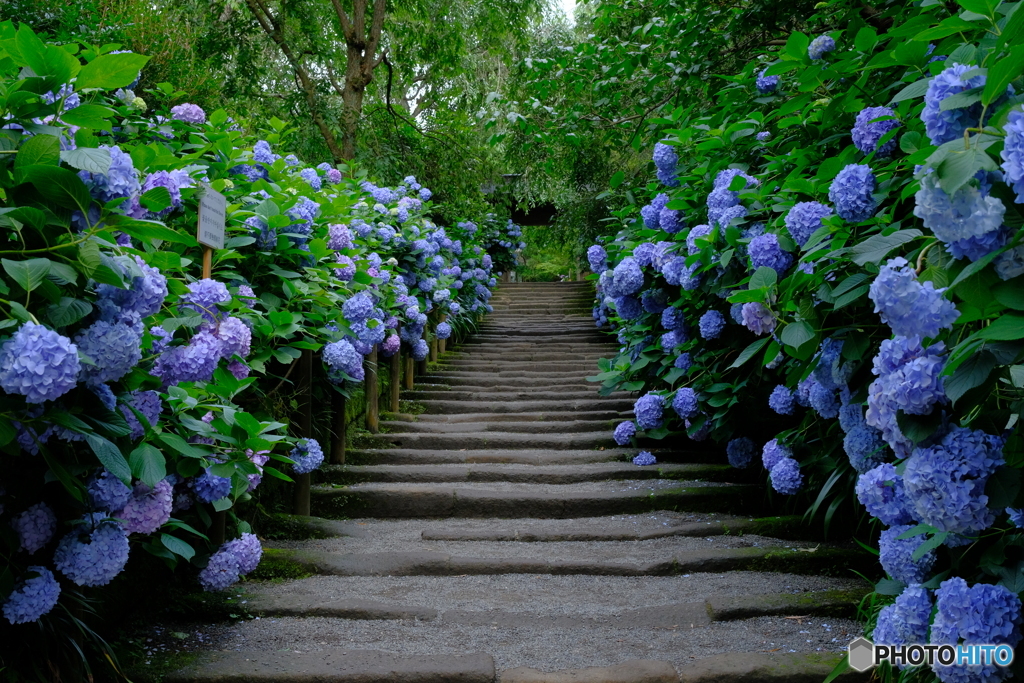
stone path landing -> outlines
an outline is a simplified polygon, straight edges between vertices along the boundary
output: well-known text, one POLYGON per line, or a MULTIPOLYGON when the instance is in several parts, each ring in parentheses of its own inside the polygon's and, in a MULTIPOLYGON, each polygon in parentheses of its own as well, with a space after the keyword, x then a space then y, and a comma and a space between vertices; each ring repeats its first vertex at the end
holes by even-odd
POLYGON ((422 415, 391 415, 377 448, 352 452, 356 466, 327 468, 313 494, 313 519, 306 522, 322 539, 274 543, 271 554, 303 564, 314 576, 295 581, 244 584, 248 610, 261 618, 241 621, 221 634, 211 649, 173 679, 206 683, 234 681, 357 682, 650 683, 823 680, 860 628, 850 619, 865 588, 846 568, 859 559, 850 551, 799 540, 799 520, 759 517, 763 491, 748 474, 729 469, 722 454, 661 450, 657 467, 638 468, 629 461, 636 451, 617 447, 611 439, 613 425, 629 416, 634 398, 623 393, 601 398, 584 377, 595 374, 597 358, 614 356, 616 346, 595 329, 589 316, 592 289, 584 283, 504 285, 493 299, 494 310, 473 340, 449 354, 405 396, 426 408, 422 415))

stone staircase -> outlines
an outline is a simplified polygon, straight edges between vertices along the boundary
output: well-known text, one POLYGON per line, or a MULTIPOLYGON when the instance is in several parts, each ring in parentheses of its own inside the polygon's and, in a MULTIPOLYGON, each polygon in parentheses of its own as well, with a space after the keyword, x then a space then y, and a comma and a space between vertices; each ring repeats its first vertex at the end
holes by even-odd
MULTIPOLYGON (((300 564, 314 576, 286 582, 247 582, 238 597, 253 616, 222 630, 194 664, 171 677, 181 681, 409 682, 596 683, 822 681, 861 629, 851 618, 866 587, 848 568, 864 559, 849 549, 801 540, 798 518, 759 517, 765 492, 752 476, 727 467, 724 453, 661 449, 657 467, 633 466, 634 449, 616 447, 610 436, 615 423, 629 417, 634 397, 620 393, 601 398, 584 377, 595 374, 597 358, 614 356, 615 343, 594 328, 589 315, 592 289, 584 283, 503 285, 479 334, 445 357, 405 397, 425 407, 420 415, 392 415, 373 448, 349 451, 355 465, 326 468, 312 494, 313 518, 302 521, 317 539, 271 543, 268 555, 300 564)), ((847 673, 838 680, 867 680, 847 673)))

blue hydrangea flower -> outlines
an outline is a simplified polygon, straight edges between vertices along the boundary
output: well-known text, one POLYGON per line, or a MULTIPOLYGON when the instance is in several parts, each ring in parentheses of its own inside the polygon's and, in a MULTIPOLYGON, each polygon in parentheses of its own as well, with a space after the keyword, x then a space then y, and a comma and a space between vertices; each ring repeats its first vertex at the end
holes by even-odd
POLYGON ((106 585, 123 570, 129 556, 129 542, 125 530, 114 521, 106 519, 104 513, 93 513, 84 517, 85 524, 79 525, 68 534, 61 539, 54 554, 54 563, 57 569, 79 586, 99 586, 106 585))
POLYGON ((227 477, 223 477, 215 475, 210 472, 210 468, 205 468, 203 472, 191 480, 190 486, 197 498, 203 502, 210 503, 220 500, 230 495, 232 486, 231 479, 227 477))
POLYGON ((10 394, 23 395, 28 403, 41 403, 47 400, 55 400, 75 387, 81 369, 76 346, 66 337, 33 322, 26 322, 0 348, 0 388, 10 394))
POLYGON ((792 415, 794 411, 795 405, 794 395, 792 391, 783 385, 777 385, 773 390, 769 397, 769 406, 772 410, 781 415, 792 415))
POLYGON ((452 329, 450 325, 446 322, 440 322, 435 329, 435 333, 438 339, 449 339, 452 333, 452 329))
POLYGON ((844 449, 853 468, 859 472, 865 472, 871 469, 884 460, 886 453, 885 449, 886 443, 880 431, 870 426, 865 423, 854 426, 846 432, 843 442, 844 449))
POLYGON ((181 309, 192 310, 201 315, 209 322, 216 322, 220 316, 219 304, 225 304, 231 301, 231 295, 225 285, 218 281, 210 279, 202 279, 188 285, 189 293, 181 296, 181 309))
POLYGON ((832 215, 832 209, 818 202, 799 202, 785 215, 785 224, 792 238, 802 247, 813 233, 822 227, 824 218, 832 215))
POLYGON ((122 267, 122 272, 129 284, 126 289, 107 284, 99 284, 96 289, 98 297, 96 303, 100 313, 100 319, 110 323, 121 322, 133 325, 143 318, 153 315, 160 310, 168 294, 166 277, 156 268, 148 265, 137 256, 133 258, 136 266, 143 274, 128 279, 128 269, 123 262, 118 264, 122 267))
POLYGON ((120 379, 134 368, 142 358, 141 342, 142 332, 141 326, 134 326, 119 322, 112 324, 102 320, 98 320, 82 330, 75 336, 74 341, 81 353, 93 361, 94 365, 82 365, 80 376, 83 381, 94 384, 116 381, 120 379))
POLYGON ((916 448, 906 464, 903 476, 907 497, 913 505, 916 520, 943 531, 970 536, 989 527, 995 522, 995 513, 988 506, 988 497, 984 492, 989 478, 1004 461, 1002 453, 1002 438, 954 426, 937 445, 925 448, 916 448))
POLYGON ((636 425, 631 421, 625 421, 618 424, 614 430, 613 438, 618 446, 625 446, 629 444, 636 432, 636 425))
POLYGON ((664 207, 659 214, 659 224, 662 230, 671 234, 677 234, 686 227, 684 215, 682 211, 664 207))
POLYGON ((684 375, 689 370, 692 365, 690 354, 687 351, 677 356, 672 367, 683 370, 684 375))
POLYGON ((743 324, 751 331, 759 335, 768 334, 774 331, 777 323, 770 310, 760 303, 756 302, 748 302, 743 304, 742 313, 743 324))
POLYGON ((913 414, 928 414, 935 405, 945 401, 945 393, 939 375, 944 364, 944 346, 940 343, 924 349, 916 338, 899 337, 882 342, 879 353, 874 359, 872 372, 878 377, 870 386, 865 417, 867 424, 881 430, 883 438, 900 458, 910 455, 912 444, 901 432, 896 421, 896 410, 917 411, 913 414))
MULTIPOLYGON (((140 482, 134 485, 132 496, 123 509, 114 513, 113 516, 121 520, 124 528, 129 533, 150 534, 154 532, 166 523, 170 517, 173 503, 173 486, 166 477, 152 488, 140 482)), ((229 488, 231 480, 227 480, 229 488)))
MULTIPOLYGON (((962 641, 969 643, 1004 644, 1016 647, 1021 639, 1021 602, 1018 596, 1001 585, 979 584, 969 587, 964 579, 955 577, 945 580, 936 591, 936 602, 937 612, 930 631, 932 644, 958 644, 962 641)), ((937 662, 931 667, 943 683, 966 683, 974 681, 998 681, 1005 677, 1007 671, 992 665, 982 665, 970 666, 963 664, 943 666, 937 662)))
POLYGON ((668 330, 675 331, 685 328, 685 314, 681 309, 670 307, 662 311, 661 322, 663 327, 668 330))
POLYGON ((765 233, 752 239, 748 246, 748 251, 751 262, 751 268, 755 270, 760 267, 771 267, 781 276, 789 269, 793 261, 792 256, 787 252, 783 251, 779 243, 778 236, 772 233, 765 233))
POLYGON ((383 342, 386 332, 382 319, 372 318, 366 321, 359 321, 353 322, 350 326, 353 333, 359 341, 371 347, 382 342, 383 342), (370 323, 376 323, 376 326, 371 326, 370 323))
POLYGON ((976 70, 977 66, 954 63, 932 79, 929 83, 924 99, 925 106, 920 117, 925 124, 926 134, 933 145, 937 146, 956 139, 962 138, 966 128, 978 126, 982 108, 981 102, 977 102, 968 107, 955 108, 943 111, 941 107, 942 102, 949 97, 973 88, 984 86, 987 78, 984 74, 976 75, 967 80, 960 78, 967 72, 976 70))
POLYGON ((886 133, 901 126, 901 123, 897 120, 895 111, 887 107, 867 107, 858 113, 851 133, 854 146, 866 155, 875 152, 875 157, 882 158, 889 157, 896 148, 897 142, 895 136, 879 147, 879 141, 886 133))
POLYGON ((672 404, 673 409, 681 419, 689 419, 697 416, 699 407, 698 398, 696 392, 691 388, 685 387, 679 389, 676 393, 673 399, 672 404))
MULTIPOLYGON (((155 426, 163 409, 162 401, 158 392, 151 390, 147 391, 135 391, 131 393, 130 406, 142 414, 151 427, 155 426)), ((123 405, 119 408, 131 430, 129 435, 132 440, 137 440, 145 434, 146 427, 142 425, 132 410, 127 405, 123 405)))
POLYGON ((295 447, 288 456, 294 461, 293 469, 296 474, 305 474, 319 468, 324 459, 324 454, 317 440, 313 439, 302 439, 297 442, 295 447))
POLYGON ((133 490, 104 468, 89 483, 87 489, 88 494, 94 508, 108 513, 124 508, 131 496, 133 490))
POLYGON ((176 385, 181 382, 198 381, 207 381, 211 379, 221 357, 222 346, 220 340, 207 330, 201 330, 195 334, 187 345, 171 347, 161 354, 153 368, 152 374, 161 378, 166 386, 176 385))
POLYGON ((256 535, 249 533, 243 533, 239 538, 226 542, 223 547, 228 552, 234 555, 238 563, 239 574, 243 576, 252 572, 258 565, 262 556, 263 549, 256 535))
POLYGON ((634 320, 640 317, 643 313, 643 309, 639 300, 631 296, 623 296, 615 300, 616 311, 621 318, 625 320, 634 320))
POLYGON ((89 189, 91 195, 101 203, 105 203, 118 198, 128 198, 140 194, 141 184, 136 170, 130 155, 122 151, 117 145, 111 146, 101 145, 98 149, 107 151, 110 155, 111 163, 106 174, 79 171, 78 175, 89 189))
POLYGON ((421 361, 426 359, 429 353, 429 347, 426 341, 422 339, 418 339, 413 346, 412 353, 413 359, 417 361, 421 361))
POLYGON ((837 214, 848 222, 860 222, 869 219, 877 208, 877 204, 872 195, 876 188, 876 180, 869 166, 862 164, 850 164, 841 170, 830 185, 829 198, 835 206, 837 214))
POLYGON ((648 466, 656 464, 657 461, 654 455, 647 451, 642 451, 641 453, 634 457, 632 461, 634 465, 641 466, 648 466))
POLYGON ((593 245, 588 248, 587 256, 591 271, 599 274, 607 270, 607 254, 604 248, 598 245, 593 245))
POLYGON ((656 174, 659 181, 663 184, 669 187, 677 187, 679 183, 677 175, 678 155, 673 146, 660 142, 654 145, 653 160, 657 169, 656 174))
POLYGON ((32 555, 47 544, 52 538, 57 528, 57 519, 50 507, 44 503, 40 502, 30 507, 12 519, 10 524, 18 536, 21 549, 32 555))
POLYGON ((820 60, 825 54, 834 50, 836 46, 834 39, 830 36, 826 34, 815 38, 810 44, 808 48, 808 56, 813 60, 820 60))
POLYGON ((649 313, 659 315, 668 308, 667 295, 662 289, 647 289, 642 292, 640 299, 643 309, 649 313))
POLYGON ((919 584, 914 584, 904 589, 894 603, 883 608, 878 617, 877 624, 872 636, 874 643, 888 645, 923 644, 927 642, 933 604, 930 591, 919 584))
POLYGON ((917 549, 927 538, 926 533, 903 539, 897 537, 914 527, 907 525, 897 525, 883 531, 879 539, 880 563, 889 576, 905 584, 918 584, 924 582, 930 575, 930 571, 936 560, 935 550, 928 551, 915 561, 912 556, 917 549))
POLYGON ((28 566, 26 575, 35 572, 36 576, 25 578, 19 582, 3 604, 2 611, 5 618, 13 625, 33 622, 49 612, 56 606, 60 593, 60 585, 50 570, 40 566, 28 566))
MULTIPOLYGON (((713 182, 714 189, 727 189, 732 185, 732 181, 737 177, 743 177, 746 181, 745 188, 749 189, 758 186, 759 181, 742 170, 735 168, 728 168, 719 172, 716 176, 713 182)), ((733 196, 738 202, 738 192, 734 192, 733 196)))
POLYGON ((1005 213, 1005 207, 999 199, 989 195, 985 183, 973 181, 961 186, 951 197, 941 188, 937 174, 927 170, 920 178, 920 188, 915 196, 914 215, 922 219, 922 223, 947 245, 947 249, 958 259, 969 254, 976 260, 990 251, 1000 246, 1000 231, 1005 213), (972 244, 972 240, 982 240, 977 244, 972 244))
POLYGON ((713 310, 709 310, 702 315, 698 323, 699 331, 702 338, 709 340, 715 339, 720 335, 726 324, 725 318, 719 311, 713 310))
POLYGON ((166 216, 182 206, 182 196, 181 189, 193 186, 192 178, 184 171, 179 169, 169 171, 157 171, 147 175, 140 189, 140 193, 145 193, 157 187, 162 187, 167 190, 171 201, 170 205, 156 212, 152 212, 142 206, 137 197, 133 197, 129 204, 128 213, 136 218, 157 217, 166 216))
POLYGON ((1005 512, 1009 517, 1011 523, 1019 529, 1024 527, 1024 509, 1007 508, 1005 508, 1005 512))
POLYGON ((803 484, 803 477, 796 460, 790 457, 781 457, 770 470, 770 479, 772 487, 779 493, 785 495, 792 495, 798 492, 803 484))
POLYGON ((652 393, 647 393, 636 401, 634 407, 634 411, 637 425, 642 429, 646 430, 655 429, 663 425, 663 415, 664 397, 660 395, 652 393))
POLYGON ((766 443, 762 450, 762 463, 766 470, 771 471, 778 462, 785 458, 792 458, 792 451, 787 447, 779 443, 778 439, 772 439, 766 443))
POLYGON ((1019 109, 1012 109, 1009 114, 1008 122, 1004 128, 1005 135, 1003 148, 1000 153, 1002 160, 1001 168, 1003 169, 1004 181, 1013 188, 1016 194, 1016 203, 1024 203, 1024 112, 1019 109))
POLYGON ((723 223, 727 224, 729 221, 723 221, 723 217, 727 211, 732 210, 739 205, 739 192, 730 190, 728 184, 726 185, 713 189, 709 194, 706 200, 708 211, 708 220, 709 224, 723 223))
POLYGON ((932 282, 919 282, 912 266, 903 257, 895 257, 886 263, 870 286, 868 295, 875 305, 874 311, 879 314, 883 322, 887 323, 896 335, 906 337, 933 338, 943 329, 950 329, 960 314, 954 304, 943 296, 945 288, 936 289, 932 282))
POLYGON ((372 296, 368 293, 364 291, 356 294, 346 300, 342 307, 342 312, 345 318, 350 322, 365 321, 372 317, 375 309, 375 303, 372 296))
POLYGON ((868 512, 888 526, 910 525, 914 522, 911 503, 906 494, 903 479, 892 464, 885 463, 877 466, 859 476, 856 486, 856 494, 858 499, 868 512))
POLYGON ((767 67, 756 76, 755 85, 757 91, 761 94, 768 94, 774 92, 777 88, 779 81, 779 75, 765 75, 767 67))
POLYGON ((240 577, 239 559, 235 553, 224 544, 218 551, 211 556, 206 567, 201 570, 198 575, 199 582, 205 591, 217 591, 226 589, 237 582, 240 577))
POLYGON ((365 371, 363 365, 363 357, 357 352, 349 341, 341 340, 326 345, 323 350, 323 359, 328 368, 328 375, 332 382, 339 383, 348 378, 357 381, 362 381, 365 377, 365 371))
POLYGON ((306 167, 299 171, 300 177, 310 185, 313 190, 320 190, 322 186, 322 180, 316 170, 312 168, 306 167))
POLYGON ((613 276, 616 289, 620 296, 626 296, 634 294, 642 289, 644 281, 644 277, 640 267, 634 258, 630 257, 626 257, 613 269, 613 276))
POLYGON ((730 440, 727 445, 727 454, 729 463, 733 468, 743 469, 749 466, 757 449, 755 444, 750 438, 744 437, 730 440))
POLYGON ((760 142, 764 142, 768 141, 771 137, 771 133, 768 131, 760 131, 755 135, 755 139, 760 142))

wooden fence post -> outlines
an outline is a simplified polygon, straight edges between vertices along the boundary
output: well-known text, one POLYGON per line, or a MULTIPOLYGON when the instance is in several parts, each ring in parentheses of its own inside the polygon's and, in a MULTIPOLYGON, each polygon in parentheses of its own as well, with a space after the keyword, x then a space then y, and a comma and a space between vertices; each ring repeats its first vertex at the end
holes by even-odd
POLYGON ((414 390, 414 360, 411 353, 406 355, 405 360, 405 366, 404 379, 405 389, 410 390, 414 390))
POLYGON ((366 426, 369 432, 375 434, 379 432, 379 385, 377 364, 378 352, 376 344, 370 354, 366 357, 365 368, 364 393, 366 404, 366 426))
POLYGON ((390 403, 390 412, 395 413, 399 412, 401 378, 402 364, 400 351, 396 351, 390 358, 390 379, 389 383, 390 403))
MULTIPOLYGON (((312 438, 312 385, 313 351, 303 349, 299 362, 299 376, 297 382, 300 389, 299 407, 300 413, 300 430, 303 438, 312 438)), ((310 496, 311 478, 310 473, 295 476, 294 514, 304 516, 310 516, 310 496)))

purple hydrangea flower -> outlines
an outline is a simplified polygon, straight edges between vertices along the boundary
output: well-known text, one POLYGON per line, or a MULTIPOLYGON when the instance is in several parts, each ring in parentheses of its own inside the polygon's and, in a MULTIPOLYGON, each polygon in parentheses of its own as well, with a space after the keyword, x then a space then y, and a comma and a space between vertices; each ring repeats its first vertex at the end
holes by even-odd
POLYGON ((224 544, 225 550, 233 554, 238 562, 239 570, 239 574, 243 576, 252 572, 258 565, 262 556, 262 547, 257 537, 251 533, 243 533, 240 538, 234 539, 224 544))
POLYGON ((429 353, 429 347, 426 341, 422 339, 418 339, 413 346, 412 353, 413 359, 417 361, 421 361, 426 359, 429 353))
POLYGON ((911 502, 907 497, 902 477, 896 471, 895 465, 884 463, 860 475, 856 485, 857 498, 870 514, 889 526, 908 525, 914 522, 911 502))
POLYGON ((98 320, 87 327, 79 331, 74 340, 79 352, 93 361, 94 365, 82 365, 80 376, 83 381, 94 384, 116 381, 120 379, 134 368, 142 358, 141 342, 142 326, 133 326, 121 322, 111 323, 102 320, 98 320))
POLYGON ((614 430, 613 437, 616 443, 620 446, 625 446, 629 444, 636 432, 636 425, 631 421, 625 421, 618 424, 614 430))
POLYGON ((786 214, 785 224, 792 238, 802 247, 813 233, 822 227, 824 218, 832 215, 832 209, 818 202, 799 202, 786 214))
POLYGON ((173 501, 173 487, 167 478, 160 481, 152 488, 141 482, 135 483, 131 498, 122 510, 115 512, 112 516, 122 520, 125 530, 129 533, 150 534, 154 532, 167 522, 170 517, 173 501))
POLYGON ((76 526, 72 531, 61 539, 54 554, 54 563, 57 569, 79 586, 99 586, 106 585, 123 570, 129 556, 129 542, 126 531, 118 524, 111 520, 107 520, 102 512, 84 516, 85 524, 76 526))
POLYGON ((663 422, 663 415, 664 397, 660 395, 652 393, 647 393, 636 401, 634 408, 634 412, 637 425, 642 429, 646 430, 655 429, 661 426, 663 422))
POLYGON ((221 353, 223 358, 230 358, 235 355, 244 358, 250 354, 252 333, 243 320, 234 316, 229 316, 217 324, 214 334, 221 343, 221 353))
POLYGON ((777 413, 781 415, 792 415, 794 411, 795 405, 794 395, 792 391, 783 385, 777 385, 773 390, 769 398, 769 407, 777 413))
POLYGON ((752 239, 747 247, 751 262, 751 267, 755 270, 760 267, 772 267, 780 276, 791 267, 793 260, 791 255, 781 249, 777 235, 770 233, 765 233, 752 239))
POLYGON ((101 511, 112 512, 124 508, 132 494, 132 489, 104 468, 89 483, 87 489, 88 494, 94 508, 101 511))
POLYGON ((202 108, 197 105, 190 103, 185 103, 171 108, 171 114, 173 119, 193 124, 202 124, 206 122, 206 115, 202 108))
POLYGON ((755 444, 749 437, 741 437, 729 441, 726 449, 729 463, 733 468, 743 469, 749 466, 757 449, 755 444))
POLYGON ((30 507, 12 519, 10 524, 18 536, 20 543, 20 548, 30 554, 34 553, 45 546, 52 538, 57 528, 57 519, 50 507, 44 503, 40 502, 30 507))
POLYGON ((779 461, 785 458, 792 458, 792 451, 787 447, 779 443, 777 439, 772 439, 766 443, 762 450, 762 462, 764 467, 770 472, 779 461))
POLYGON ((743 324, 751 331, 759 335, 768 334, 774 331, 777 323, 770 310, 763 305, 757 302, 748 302, 743 304, 742 313, 743 324))
POLYGON ((141 185, 138 175, 130 155, 124 152, 117 145, 111 146, 102 145, 98 148, 109 152, 111 161, 107 174, 79 171, 78 175, 89 189, 91 195, 100 202, 105 203, 118 198, 132 197, 140 194, 141 185))
POLYGON ((592 273, 601 273, 607 270, 607 254, 604 248, 598 245, 591 245, 587 251, 587 257, 592 273))
POLYGON ((254 146, 253 157, 256 162, 268 164, 273 164, 278 157, 274 155, 268 142, 260 139, 254 146))
POLYGON ((182 382, 210 380, 222 356, 222 346, 220 340, 207 330, 201 330, 195 334, 187 345, 168 348, 158 359, 151 373, 161 378, 166 386, 171 386, 182 382))
POLYGON ((329 227, 327 247, 334 250, 352 249, 354 245, 352 234, 348 227, 342 224, 330 224, 329 227))
POLYGON ((345 302, 342 307, 342 312, 344 316, 349 322, 366 321, 372 317, 375 309, 375 303, 371 295, 364 291, 355 294, 347 300, 345 302))
POLYGON ((925 105, 920 117, 925 124, 926 134, 933 145, 937 146, 956 139, 962 138, 967 127, 978 126, 982 107, 980 101, 968 107, 955 108, 943 111, 941 107, 942 102, 949 97, 973 88, 984 86, 987 78, 984 74, 976 75, 967 80, 960 78, 967 72, 976 70, 977 66, 954 63, 932 79, 929 83, 924 99, 925 105))
POLYGON ((198 575, 199 582, 205 591, 213 591, 224 590, 237 582, 240 577, 239 559, 235 553, 224 544, 218 551, 211 556, 206 567, 201 570, 198 575))
POLYGON ((915 519, 943 531, 959 534, 971 535, 990 527, 995 521, 995 512, 988 507, 988 497, 984 492, 989 478, 1004 461, 1002 453, 1003 439, 982 432, 955 427, 936 445, 925 448, 917 448, 907 462, 903 476, 907 497, 913 505, 915 519))
POLYGON ((305 474, 319 468, 324 459, 324 454, 317 440, 313 439, 300 439, 296 444, 295 448, 290 452, 289 456, 294 462, 293 469, 296 474, 305 474))
POLYGON ((1016 194, 1016 203, 1024 203, 1024 112, 1019 109, 1012 109, 1009 114, 1008 121, 1004 129, 1005 135, 1003 148, 1000 153, 1005 182, 1012 187, 1016 194))
MULTIPOLYGON (((381 345, 380 350, 384 357, 390 357, 399 351, 401 343, 400 337, 396 334, 389 334, 381 345)), ((441 323, 446 325, 448 323, 441 323)))
POLYGON ((331 168, 326 171, 326 178, 330 184, 339 184, 342 180, 342 174, 340 170, 333 168, 331 168))
POLYGON ((686 387, 678 389, 674 397, 672 403, 672 407, 679 417, 683 419, 690 419, 696 417, 698 413, 699 405, 697 394, 692 388, 686 387))
POLYGON ((0 388, 10 394, 23 395, 28 403, 41 403, 47 400, 55 400, 75 387, 81 369, 76 346, 66 337, 33 322, 25 322, 10 339, 0 347, 0 388))
POLYGON ((820 60, 825 54, 834 50, 836 46, 835 41, 832 37, 826 34, 816 37, 810 44, 808 48, 808 56, 813 60, 820 60))
POLYGON ((848 222, 860 222, 869 219, 877 208, 877 204, 872 195, 876 187, 876 180, 869 166, 861 164, 850 164, 841 170, 830 185, 829 198, 835 206, 837 214, 848 222))
POLYGON ((641 466, 646 466, 655 465, 657 461, 654 455, 647 451, 643 451, 634 457, 632 461, 634 465, 641 466))
POLYGON ((208 322, 216 322, 219 318, 221 313, 218 305, 227 303, 231 301, 231 295, 225 285, 218 281, 210 279, 202 279, 188 285, 189 293, 181 296, 181 308, 194 311, 203 316, 208 322))
POLYGON ((19 582, 3 604, 2 611, 5 618, 13 625, 37 621, 41 617, 51 611, 58 601, 61 589, 59 584, 51 571, 41 566, 28 566, 27 573, 36 573, 37 576, 26 578, 19 582))
MULTIPOLYGON (((147 391, 135 391, 131 393, 132 398, 128 404, 144 416, 151 427, 156 425, 163 408, 162 401, 158 392, 151 390, 147 391)), ((140 423, 135 414, 127 405, 122 405, 120 409, 131 430, 130 438, 135 441, 144 435, 146 428, 140 423)))
POLYGON ((959 315, 954 303, 943 297, 946 288, 935 289, 933 282, 921 283, 909 263, 901 257, 889 259, 869 288, 869 297, 875 304, 875 312, 880 314, 882 321, 888 324, 897 336, 928 338, 936 337, 942 329, 950 329, 959 315))
POLYGON ((772 487, 779 493, 785 495, 792 495, 798 492, 803 484, 803 477, 796 460, 790 457, 781 457, 770 470, 770 479, 772 487))
POLYGON ((755 82, 755 87, 760 94, 768 94, 774 92, 777 88, 779 81, 779 75, 766 75, 767 67, 757 75, 755 82))
POLYGON ((708 340, 716 339, 720 335, 726 324, 726 319, 719 311, 713 310, 709 310, 703 314, 699 320, 698 326, 701 337, 708 340))
POLYGON ((137 218, 143 218, 147 216, 166 216, 176 209, 181 208, 182 202, 181 187, 192 187, 192 179, 185 171, 176 169, 169 171, 158 171, 147 175, 139 193, 145 193, 157 187, 162 187, 167 190, 171 201, 170 205, 156 212, 151 212, 141 205, 137 197, 132 199, 129 214, 137 218))
POLYGON ((886 133, 901 126, 901 123, 897 120, 895 111, 887 107, 867 107, 858 113, 851 133, 854 146, 864 154, 875 152, 876 157, 883 158, 890 156, 895 149, 897 144, 895 137, 879 146, 879 142, 886 133))

